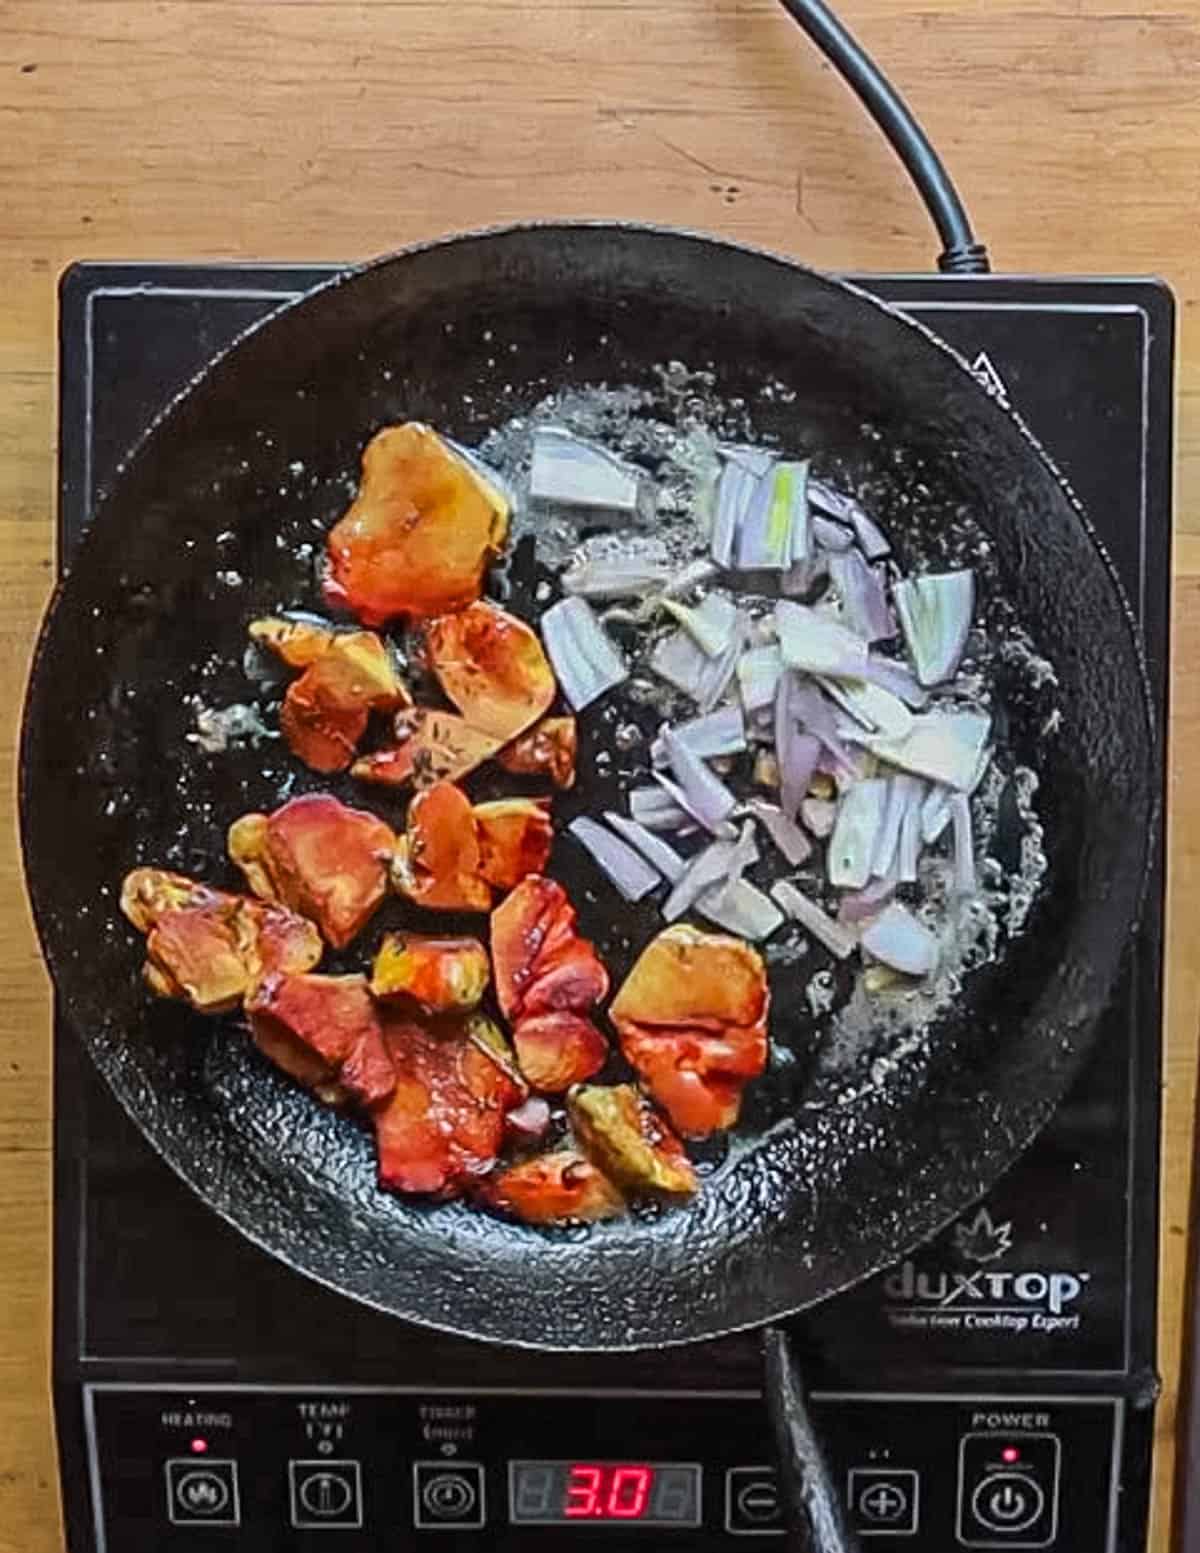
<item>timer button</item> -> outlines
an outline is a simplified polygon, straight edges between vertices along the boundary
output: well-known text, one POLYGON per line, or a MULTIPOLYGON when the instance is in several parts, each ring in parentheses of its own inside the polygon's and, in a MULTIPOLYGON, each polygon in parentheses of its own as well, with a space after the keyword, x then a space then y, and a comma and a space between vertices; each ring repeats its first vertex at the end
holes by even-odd
POLYGON ((782 1506, 780 1502, 775 1469, 764 1466, 740 1466, 726 1470, 726 1530, 733 1535, 781 1535, 784 1531, 782 1506))
POLYGON ((484 1472, 482 1463, 437 1461, 433 1462, 414 1462, 413 1467, 414 1493, 414 1526, 420 1530, 470 1530, 484 1528, 486 1516, 484 1472))

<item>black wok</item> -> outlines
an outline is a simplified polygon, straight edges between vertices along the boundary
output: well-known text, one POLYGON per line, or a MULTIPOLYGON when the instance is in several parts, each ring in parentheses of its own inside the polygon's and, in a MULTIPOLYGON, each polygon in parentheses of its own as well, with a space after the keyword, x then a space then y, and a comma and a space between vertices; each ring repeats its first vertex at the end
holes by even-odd
MULTIPOLYGON (((935 336, 853 288, 765 254, 681 233, 619 226, 558 224, 511 229, 425 245, 343 277, 258 327, 203 374, 146 435, 102 504, 42 630, 26 710, 21 766, 23 843, 37 925, 61 1002, 116 1095, 161 1155, 221 1216, 297 1270, 404 1319, 497 1342, 548 1348, 623 1349, 704 1339, 796 1311, 894 1261, 981 1195, 1046 1122, 1083 1060, 1136 919, 1155 815, 1150 709, 1131 615, 1088 521, 1025 428, 935 336), (973 974, 926 1047, 879 1085, 836 1066, 813 1042, 798 973, 774 972, 775 1036, 801 1059, 759 1085, 739 1141, 689 1209, 576 1231, 520 1229, 457 1205, 422 1207, 375 1190, 371 1138, 266 1067, 231 1020, 206 1021, 148 996, 139 979, 140 947, 115 908, 120 877, 138 862, 155 862, 233 884, 222 836, 235 814, 276 804, 291 763, 276 748, 205 757, 186 741, 192 692, 217 705, 248 696, 240 664, 246 621, 261 610, 315 601, 311 547, 345 503, 364 439, 385 421, 419 417, 468 442, 553 388, 572 383, 655 384, 657 367, 674 359, 711 371, 725 400, 746 399, 755 433, 814 450, 864 490, 901 547, 918 540, 935 554, 968 512, 991 538, 996 573, 987 586, 1055 667, 1063 726, 1052 738, 1015 696, 1007 736, 1013 755, 1038 769, 1049 868, 1030 922, 994 966, 973 974), (768 378, 795 391, 761 398, 768 378)), ((618 977, 654 924, 600 891, 582 918, 618 977)), ((533 567, 519 556, 511 569, 517 607, 535 616, 533 567)), ((575 808, 606 798, 588 746, 575 808)), ((552 869, 572 888, 587 867, 561 846, 552 869)), ((364 792, 337 778, 332 788, 357 803, 364 792)), ((331 785, 304 773, 290 791, 331 785)), ((373 804, 396 822, 399 799, 373 804)))

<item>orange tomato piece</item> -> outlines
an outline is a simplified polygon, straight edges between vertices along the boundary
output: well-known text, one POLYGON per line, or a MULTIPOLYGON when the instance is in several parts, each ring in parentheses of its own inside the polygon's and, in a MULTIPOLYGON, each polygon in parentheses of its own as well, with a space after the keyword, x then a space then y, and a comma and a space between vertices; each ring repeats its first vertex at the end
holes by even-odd
POLYGON ((480 596, 485 568, 503 547, 508 531, 508 504, 497 490, 472 471, 428 426, 413 422, 384 428, 365 447, 358 496, 328 536, 325 593, 331 604, 348 609, 367 625, 380 625, 398 616, 427 618, 465 607, 480 596))
POLYGON ((410 696, 381 638, 370 632, 353 632, 333 636, 324 650, 287 689, 280 715, 281 729, 291 751, 312 768, 325 774, 350 767, 372 711, 391 711, 410 704, 410 696))
POLYGON ((520 1072, 533 1088, 546 1093, 560 1093, 596 1074, 604 1065, 608 1056, 608 1042, 592 1021, 576 1013, 560 1012, 524 1018, 515 1027, 513 1041, 520 1072))
POLYGON ((592 945, 575 932, 576 914, 560 884, 541 875, 530 875, 520 882, 491 916, 491 947, 495 985, 501 1010, 511 1021, 541 1013, 564 1012, 585 1013, 608 993, 608 976, 592 945))
POLYGON ((396 851, 392 874, 397 887, 417 903, 429 909, 472 911, 487 911, 491 905, 491 888, 480 874, 480 850, 471 804, 462 790, 448 782, 440 782, 416 795, 409 806, 405 844, 396 851))
POLYGON ((374 814, 346 806, 329 794, 311 794, 292 799, 269 815, 249 814, 234 822, 228 837, 229 856, 243 871, 252 890, 261 898, 276 901, 316 921, 329 944, 344 948, 368 921, 386 894, 389 866, 398 843, 394 831, 374 814))
POLYGON ((545 717, 498 753, 497 762, 502 768, 516 774, 547 776, 558 788, 569 789, 574 785, 576 773, 577 741, 577 726, 574 716, 545 717))
POLYGON ((324 1067, 324 1082, 335 1082, 350 1098, 367 1105, 387 1100, 395 1086, 395 1073, 384 1043, 379 1015, 364 975, 329 976, 312 974, 268 977, 246 1003, 252 1030, 265 1033, 264 1049, 281 1047, 288 1038, 311 1052, 324 1067))
POLYGON ((539 719, 551 706, 557 690, 554 674, 537 634, 524 622, 489 601, 481 600, 432 622, 426 635, 426 656, 445 693, 470 726, 504 741, 510 740, 539 719))
POLYGON ((590 1161, 574 1150, 564 1149, 530 1158, 501 1170, 484 1182, 478 1195, 492 1208, 532 1225, 595 1221, 617 1217, 625 1212, 625 1202, 618 1188, 590 1161))
POLYGON ((510 890, 528 875, 540 873, 549 859, 553 838, 549 799, 506 799, 474 805, 474 814, 480 849, 480 870, 484 878, 498 890, 510 890))
POLYGON ((376 955, 372 971, 371 990, 377 998, 409 998, 429 1012, 453 1012, 473 1009, 480 1003, 490 978, 490 968, 486 950, 478 940, 470 938, 435 938, 406 933, 388 933, 384 938, 376 955))
POLYGON ((351 774, 358 779, 389 786, 404 786, 411 782, 419 788, 438 781, 456 781, 490 758, 500 747, 501 741, 471 726, 458 715, 436 709, 415 708, 397 714, 394 727, 396 743, 360 758, 351 768, 351 774))
POLYGON ((684 1136, 701 1137, 729 1127, 736 1121, 745 1084, 764 1070, 768 1052, 766 1026, 769 997, 765 968, 758 952, 739 939, 702 933, 686 925, 676 925, 661 933, 640 956, 609 1010, 625 1057, 638 1072, 646 1088, 684 1136))
POLYGON ((442 1019, 428 1024, 399 1017, 385 1009, 382 1013, 384 1040, 398 1079, 391 1099, 374 1110, 381 1187, 443 1198, 456 1196, 493 1167, 504 1137, 504 1116, 525 1097, 507 1069, 504 1038, 481 1016, 442 1019))

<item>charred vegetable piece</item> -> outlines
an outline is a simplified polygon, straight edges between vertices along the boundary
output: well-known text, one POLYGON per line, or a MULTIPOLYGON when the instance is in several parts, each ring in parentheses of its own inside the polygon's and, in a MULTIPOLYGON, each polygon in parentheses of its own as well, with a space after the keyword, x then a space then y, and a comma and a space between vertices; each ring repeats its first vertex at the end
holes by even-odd
POLYGON ((328 535, 325 593, 331 604, 348 609, 367 625, 380 625, 398 616, 428 618, 466 607, 479 597, 485 568, 504 546, 508 527, 508 504, 499 492, 455 454, 428 426, 414 422, 385 428, 370 441, 363 454, 361 482, 356 500, 328 535))
POLYGON ((573 716, 545 717, 528 731, 501 750, 496 761, 504 769, 516 774, 546 775, 559 787, 567 790, 574 785, 577 750, 577 725, 573 716))
POLYGON ((520 1071, 535 1087, 550 1092, 559 1092, 599 1071, 608 1055, 607 1041, 586 1015, 608 992, 608 976, 592 945, 576 933, 576 914, 560 884, 536 874, 523 879, 491 916, 491 947, 497 995, 502 1012, 512 1023, 520 1071))
POLYGON ((695 1172, 680 1141, 633 1085, 579 1087, 568 1096, 568 1110, 575 1134, 584 1151, 608 1178, 629 1191, 691 1197, 699 1187, 695 1172))
POLYGON ((134 927, 145 935, 167 911, 229 902, 236 898, 183 875, 160 869, 141 867, 131 871, 123 880, 120 900, 121 910, 134 927))
POLYGON ((365 925, 386 894, 389 864, 397 847, 397 838, 384 822, 368 812, 348 807, 327 793, 296 797, 269 815, 251 813, 234 822, 227 838, 230 857, 241 869, 255 895, 278 902, 316 921, 329 944, 344 948, 365 925))
POLYGON ((518 1064, 523 1077, 536 1089, 548 1093, 560 1093, 593 1076, 602 1068, 608 1056, 608 1043, 601 1031, 587 1018, 572 1012, 559 1012, 532 1016, 518 1021, 513 1038, 518 1064))
POLYGON ((479 600, 465 609, 432 622, 425 641, 428 661, 445 693, 470 726, 505 741, 516 737, 542 716, 552 704, 557 689, 553 672, 537 635, 528 625, 486 600, 479 600))
POLYGON ((592 945, 576 933, 576 913, 559 883, 533 874, 522 881, 491 916, 491 948, 496 989, 501 1011, 512 1022, 539 1014, 563 1011, 585 1013, 606 996, 609 978, 592 945))
POLYGON ((291 668, 305 669, 323 655, 335 640, 336 632, 332 626, 312 621, 278 617, 263 617, 251 622, 248 629, 251 640, 271 651, 291 668))
POLYGON ((499 890, 510 890, 528 875, 540 873, 548 861, 553 839, 549 799, 518 799, 501 800, 475 805, 474 811, 480 854, 480 872, 485 880, 499 890))
POLYGON ((382 999, 407 998, 432 1013, 469 1011, 478 1005, 488 985, 490 970, 486 949, 479 941, 471 938, 435 938, 406 933, 388 933, 384 938, 376 955, 372 971, 371 992, 382 999))
POLYGON ((181 999, 202 1013, 221 1013, 237 1007, 263 976, 276 972, 304 972, 319 962, 323 948, 313 924, 287 910, 212 889, 180 875, 144 867, 129 873, 123 884, 121 902, 124 913, 136 928, 148 935, 144 975, 148 985, 160 996, 181 999))
POLYGON ((524 1092, 512 1078, 506 1044, 497 1028, 478 1015, 423 1022, 401 1018, 385 1009, 382 1013, 384 1041, 396 1073, 396 1087, 391 1099, 374 1110, 381 1186, 401 1192, 453 1198, 492 1168, 503 1140, 506 1113, 523 1102, 524 1092))
POLYGON ((549 1154, 539 1155, 503 1169, 485 1182, 479 1193, 480 1199, 493 1208, 528 1224, 542 1225, 570 1222, 591 1222, 621 1216, 625 1210, 625 1203, 618 1189, 591 1162, 573 1150, 561 1150, 549 1154))
MULTIPOLYGON (((395 1071, 384 1045, 379 1015, 365 976, 292 975, 270 977, 263 981, 246 1005, 253 1034, 266 1054, 283 1050, 289 1041, 315 1056, 324 1067, 322 1086, 334 1084, 351 1099, 369 1106, 387 1100, 395 1086, 395 1071)), ((280 1064, 296 1077, 296 1069, 286 1061, 280 1064)))
POLYGON ((218 1014, 237 1008, 253 985, 245 957, 239 945, 236 921, 239 907, 204 906, 164 912, 147 936, 147 956, 143 973, 147 983, 159 996, 181 999, 203 1014, 218 1014))
POLYGON ((352 765, 351 774, 361 780, 389 786, 426 786, 438 781, 456 781, 480 765, 500 749, 502 741, 469 725, 464 719, 454 714, 434 709, 417 708, 397 714, 394 726, 396 743, 360 758, 352 765))
POLYGON ((703 934, 686 925, 675 925, 658 936, 640 956, 609 1010, 619 1034, 623 1053, 681 1134, 700 1138, 735 1123, 745 1082, 762 1073, 766 1060, 767 981, 762 959, 749 945, 729 937, 703 934))
POLYGON ((395 887, 423 907, 439 910, 486 911, 491 907, 491 889, 480 873, 481 859, 479 843, 471 805, 464 793, 451 783, 441 782, 416 795, 409 806, 405 844, 397 849, 392 870, 395 887))
POLYGON ((372 711, 393 711, 410 703, 408 692, 380 638, 369 632, 354 632, 334 636, 328 647, 288 688, 280 714, 281 729, 291 751, 313 769, 323 772, 345 770, 351 763, 372 711))

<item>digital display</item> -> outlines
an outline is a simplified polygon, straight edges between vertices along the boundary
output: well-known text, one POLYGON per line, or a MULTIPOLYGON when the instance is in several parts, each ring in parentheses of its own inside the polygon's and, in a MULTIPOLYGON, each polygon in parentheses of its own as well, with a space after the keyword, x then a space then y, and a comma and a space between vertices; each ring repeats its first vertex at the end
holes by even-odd
POLYGON ((514 1461, 509 1464, 510 1496, 510 1521, 514 1524, 551 1524, 595 1525, 629 1523, 660 1527, 694 1527, 701 1524, 701 1469, 698 1464, 672 1463, 537 1461, 514 1461))

